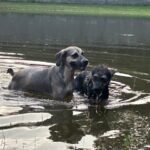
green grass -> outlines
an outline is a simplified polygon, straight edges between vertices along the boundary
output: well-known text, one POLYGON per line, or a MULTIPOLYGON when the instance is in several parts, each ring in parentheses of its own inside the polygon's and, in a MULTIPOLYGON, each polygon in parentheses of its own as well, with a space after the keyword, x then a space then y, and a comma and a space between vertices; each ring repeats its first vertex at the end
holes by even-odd
POLYGON ((85 15, 104 16, 118 16, 137 17, 150 17, 150 6, 111 6, 93 5, 76 5, 58 4, 49 4, 31 3, 16 3, 4 2, 0 2, 0 13, 21 13, 40 14, 51 14, 70 15, 85 15))

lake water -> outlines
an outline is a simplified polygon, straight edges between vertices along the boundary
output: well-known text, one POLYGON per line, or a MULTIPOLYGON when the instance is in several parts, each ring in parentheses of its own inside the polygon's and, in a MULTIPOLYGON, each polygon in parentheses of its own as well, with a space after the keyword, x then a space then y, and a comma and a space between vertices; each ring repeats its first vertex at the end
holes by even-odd
POLYGON ((49 150, 53 149, 60 150, 72 149, 85 150, 113 150, 130 149, 132 150, 143 149, 141 150, 150 149, 150 58, 150 19, 134 18, 97 17, 77 16, 56 16, 38 15, 0 14, 0 149, 5 150, 49 150), (64 47, 74 45, 83 48, 86 56, 89 60, 88 71, 100 64, 104 64, 117 71, 110 85, 110 94, 107 105, 104 108, 100 106, 90 106, 87 102, 87 98, 74 92, 74 97, 70 103, 52 100, 34 95, 26 95, 22 92, 8 91, 7 87, 11 79, 10 75, 6 73, 7 69, 11 67, 16 71, 22 68, 33 66, 50 66, 55 64, 55 54, 64 47))

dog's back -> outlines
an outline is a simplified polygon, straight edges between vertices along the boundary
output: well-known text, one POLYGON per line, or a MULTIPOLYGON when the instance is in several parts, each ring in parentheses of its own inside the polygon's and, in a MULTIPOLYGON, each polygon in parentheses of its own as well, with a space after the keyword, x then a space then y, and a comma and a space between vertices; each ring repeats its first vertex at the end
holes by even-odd
POLYGON ((14 74, 14 71, 12 75, 12 71, 10 72, 9 72, 12 76, 12 80, 9 85, 8 87, 9 89, 25 91, 33 91, 37 92, 45 90, 43 91, 48 92, 49 92, 48 87, 47 89, 48 85, 47 83, 48 79, 48 67, 30 67, 26 69, 21 69, 21 70, 14 74), (45 85, 43 88, 43 84, 45 85))

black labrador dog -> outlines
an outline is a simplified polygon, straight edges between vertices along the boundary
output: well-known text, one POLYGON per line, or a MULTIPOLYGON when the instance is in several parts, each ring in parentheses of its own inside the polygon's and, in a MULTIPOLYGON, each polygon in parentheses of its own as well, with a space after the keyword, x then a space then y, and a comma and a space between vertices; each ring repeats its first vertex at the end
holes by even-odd
POLYGON ((91 72, 89 71, 84 71, 77 75, 74 81, 75 87, 75 91, 77 91, 81 93, 79 94, 84 94, 88 96, 89 102, 92 104, 96 104, 103 101, 103 100, 107 100, 109 96, 109 84, 115 72, 109 69, 104 65, 102 65, 95 67, 91 72))
POLYGON ((50 67, 31 67, 24 69, 22 69, 15 73, 10 67, 7 71, 12 77, 12 79, 8 87, 9 89, 14 90, 18 90, 28 92, 35 92, 41 94, 45 94, 50 96, 55 99, 63 100, 66 99, 68 100, 72 98, 74 86, 73 87, 74 79, 74 74, 76 70, 84 70, 86 67, 88 63, 88 59, 83 56, 83 50, 80 48, 75 46, 71 46, 61 50, 61 51, 56 54, 56 66, 50 67))

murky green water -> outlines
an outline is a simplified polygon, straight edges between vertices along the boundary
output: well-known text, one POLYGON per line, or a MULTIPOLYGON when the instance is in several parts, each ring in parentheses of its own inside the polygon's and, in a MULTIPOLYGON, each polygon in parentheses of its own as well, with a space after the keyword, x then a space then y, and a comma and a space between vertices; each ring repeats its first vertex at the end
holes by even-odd
MULTIPOLYGON (((18 38, 21 28, 16 31, 9 32, 14 36, 12 39, 7 35, 3 39, 1 35, 0 50, 0 149, 9 150, 49 150, 54 149, 58 150, 75 149, 84 149, 115 150, 130 149, 134 150, 141 149, 150 149, 150 67, 150 48, 144 46, 136 47, 132 45, 129 36, 129 45, 123 46, 115 44, 115 47, 111 42, 109 46, 102 46, 100 40, 97 45, 94 45, 95 39, 89 38, 89 44, 86 45, 86 40, 80 41, 78 37, 75 43, 84 49, 86 57, 89 59, 90 63, 88 68, 89 70, 99 64, 106 64, 117 71, 110 85, 110 96, 108 101, 109 103, 104 108, 100 107, 88 106, 86 98, 74 93, 74 98, 70 103, 57 101, 35 96, 37 95, 25 95, 21 92, 10 91, 5 88, 10 83, 11 78, 6 72, 9 67, 12 67, 15 71, 33 65, 54 65, 56 52, 62 48, 66 47, 69 42, 69 37, 66 43, 61 38, 57 40, 57 36, 50 36, 52 43, 45 45, 34 43, 34 35, 32 38, 33 44, 27 42, 23 43, 17 41, 24 39, 18 38), (19 33, 16 36, 16 43, 15 41, 15 33, 19 33)), ((90 30, 93 24, 98 26, 100 21, 94 22, 91 17, 92 24, 89 19, 90 28, 86 27, 87 29, 83 31, 83 36, 90 32, 91 37, 95 37, 90 30)), ((54 23, 67 22, 68 17, 64 22, 64 17, 57 16, 54 23)), ((112 20, 115 22, 116 20, 105 18, 107 19, 105 21, 107 28, 111 26, 112 20)), ((72 39, 76 39, 76 35, 71 34, 70 42, 72 45, 72 39)), ((75 18, 74 19, 79 22, 83 23, 81 18, 75 18)), ((5 20, 1 18, 0 22, 9 20, 6 16, 5 20)), ((125 27, 124 31, 131 30, 131 28, 127 29, 125 27)), ((134 34, 136 40, 136 31, 134 34)), ((31 17, 35 18, 38 16, 33 16, 31 17)), ((145 21, 141 20, 141 24, 145 21)), ((146 20, 146 24, 150 21, 146 20)), ((21 35, 27 38, 28 33, 26 36, 21 35)), ((87 19, 83 18, 84 22, 87 19)), ((66 30, 65 27, 61 30, 66 30)), ((101 38, 101 33, 98 34, 101 38)), ((8 17, 15 17, 10 15, 8 17)), ((141 33, 146 32, 145 30, 141 33)))

